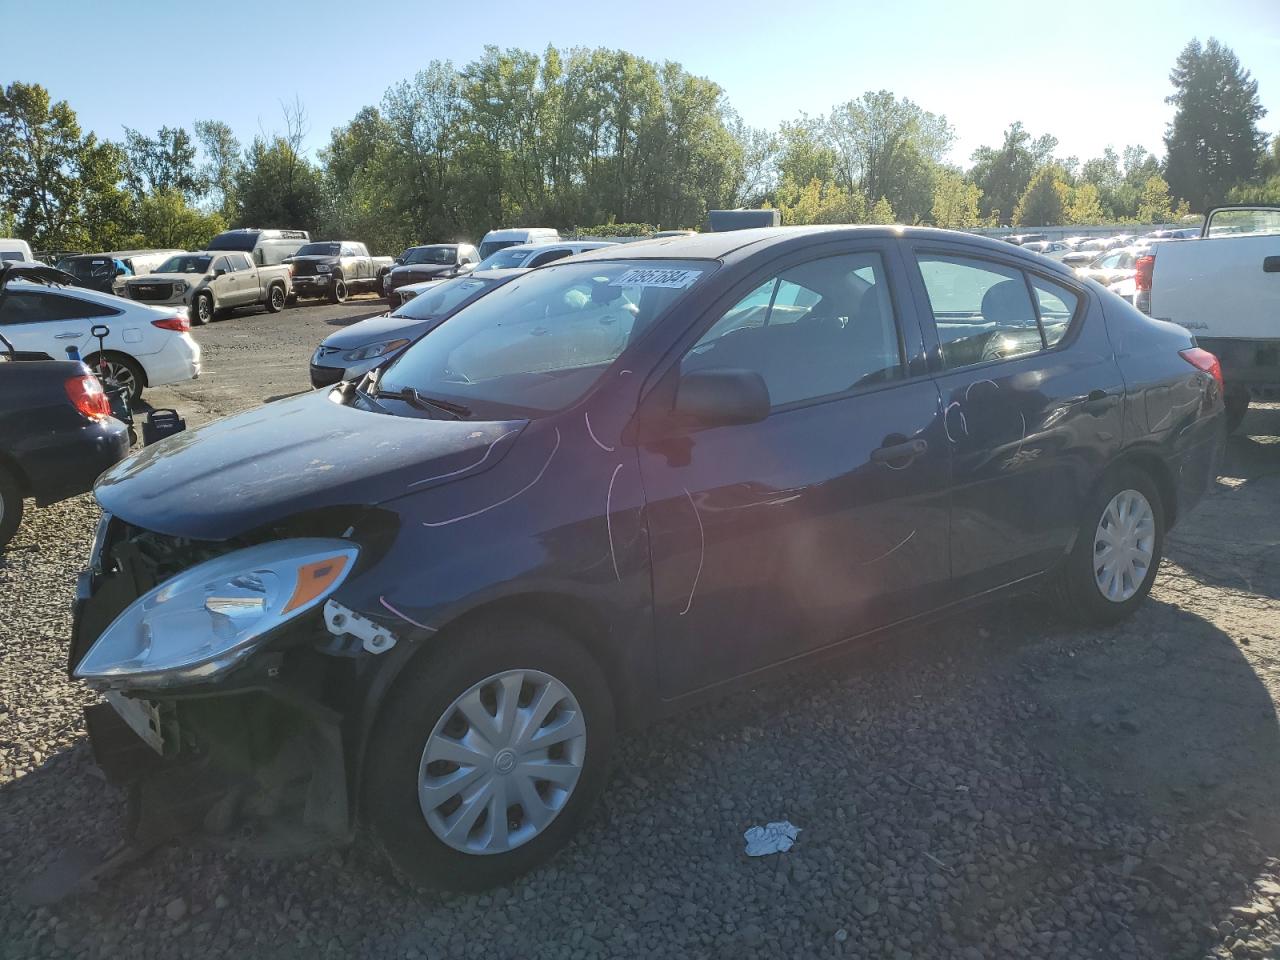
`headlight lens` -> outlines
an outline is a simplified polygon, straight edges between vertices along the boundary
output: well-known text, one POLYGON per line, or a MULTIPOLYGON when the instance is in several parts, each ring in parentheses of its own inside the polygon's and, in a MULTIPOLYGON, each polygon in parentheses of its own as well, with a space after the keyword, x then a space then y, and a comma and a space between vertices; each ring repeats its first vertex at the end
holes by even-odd
POLYGON ((331 267, 326 264, 317 264, 316 269, 317 273, 324 274, 331 272, 331 267))
POLYGON ((108 626, 76 667, 75 675, 100 688, 159 688, 203 682, 225 673, 251 653, 270 631, 322 603, 348 577, 360 550, 354 543, 340 539, 300 538, 272 542, 235 551, 192 567, 138 598, 108 626))
POLYGON ((173 285, 175 293, 180 294, 185 293, 188 284, 184 281, 175 281, 173 285))
POLYGON ((360 361, 374 358, 388 354, 405 346, 411 341, 407 338, 401 338, 367 345, 352 351, 343 354, 343 358, 348 361, 360 361))

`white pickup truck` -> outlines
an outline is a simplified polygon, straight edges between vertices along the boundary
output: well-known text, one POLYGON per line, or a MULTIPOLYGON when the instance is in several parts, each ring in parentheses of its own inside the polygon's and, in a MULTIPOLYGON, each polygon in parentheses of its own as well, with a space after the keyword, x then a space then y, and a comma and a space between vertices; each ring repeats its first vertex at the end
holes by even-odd
POLYGON ((1219 357, 1226 386, 1225 399, 1230 431, 1239 426, 1251 400, 1280 401, 1280 207, 1217 207, 1208 212, 1199 239, 1156 241, 1150 253, 1137 261, 1135 306, 1152 316, 1179 324, 1191 331, 1199 346, 1219 357))

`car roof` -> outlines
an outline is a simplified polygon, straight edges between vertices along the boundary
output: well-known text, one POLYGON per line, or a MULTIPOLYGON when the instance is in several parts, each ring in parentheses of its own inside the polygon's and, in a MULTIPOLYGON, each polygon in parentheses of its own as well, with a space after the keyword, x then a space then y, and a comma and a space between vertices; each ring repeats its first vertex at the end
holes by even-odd
POLYGON ((815 241, 864 240, 906 240, 920 242, 932 241, 958 243, 991 253, 1022 258, 1042 271, 1058 272, 1069 277, 1072 271, 1058 263, 997 239, 963 232, 926 227, 873 225, 825 225, 753 228, 733 231, 699 233, 691 236, 653 238, 622 244, 614 244, 577 255, 574 262, 593 260, 674 259, 708 259, 732 262, 774 247, 779 253, 807 246, 815 241))

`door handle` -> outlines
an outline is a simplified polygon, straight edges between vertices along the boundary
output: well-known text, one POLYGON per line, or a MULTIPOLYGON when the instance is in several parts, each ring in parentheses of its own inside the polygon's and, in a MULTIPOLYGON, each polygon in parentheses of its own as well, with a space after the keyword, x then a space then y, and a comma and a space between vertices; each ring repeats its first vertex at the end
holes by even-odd
POLYGON ((906 442, 884 446, 874 449, 869 456, 873 462, 883 463, 917 458, 927 452, 928 445, 925 440, 917 438, 906 442))
POLYGON ((1100 389, 1094 389, 1086 396, 1084 405, 1086 410, 1091 413, 1100 413, 1109 409, 1119 401, 1119 394, 1110 394, 1100 389))
POLYGON ((1263 259, 1263 272, 1268 273, 1280 273, 1280 256, 1270 256, 1263 259))
POLYGON ((84 334, 77 332, 69 332, 55 335, 53 339, 80 339, 84 334))

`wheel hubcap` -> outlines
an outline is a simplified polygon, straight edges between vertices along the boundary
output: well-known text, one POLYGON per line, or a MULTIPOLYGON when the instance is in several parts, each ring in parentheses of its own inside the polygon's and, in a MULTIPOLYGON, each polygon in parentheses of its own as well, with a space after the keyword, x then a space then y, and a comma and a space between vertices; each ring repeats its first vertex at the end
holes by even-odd
POLYGON ((469 854, 494 854, 514 849, 539 835, 567 804, 579 780, 586 757, 586 723, 577 700, 563 683, 540 671, 522 669, 501 672, 478 683, 450 704, 429 735, 421 757, 418 778, 418 796, 423 815, 434 834, 450 847, 469 854))
POLYGON ((1151 505, 1142 493, 1129 489, 1116 494, 1105 509, 1095 534, 1094 553, 1095 582, 1103 596, 1110 601, 1120 603, 1128 600, 1136 594, 1147 577, 1153 558, 1155 539, 1155 520, 1151 505))
POLYGON ((130 369, 121 364, 108 360, 106 364, 107 377, 113 380, 132 397, 136 383, 130 369))

